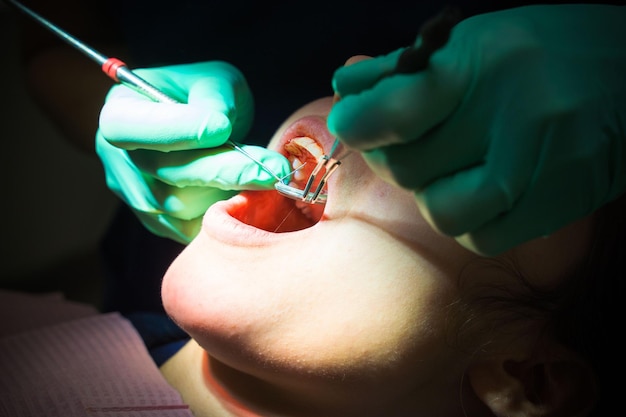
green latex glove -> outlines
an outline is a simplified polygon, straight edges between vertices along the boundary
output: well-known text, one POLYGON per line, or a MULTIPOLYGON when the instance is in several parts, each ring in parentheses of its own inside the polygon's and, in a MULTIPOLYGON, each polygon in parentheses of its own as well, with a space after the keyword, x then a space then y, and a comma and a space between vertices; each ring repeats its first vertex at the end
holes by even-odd
MULTIPOLYGON (((104 166, 108 187, 132 208, 144 225, 155 234, 187 244, 199 231, 203 214, 214 202, 228 198, 243 189, 271 189, 276 180, 243 154, 223 145, 228 139, 237 141, 248 132, 253 116, 253 99, 243 75, 228 63, 212 61, 193 64, 135 70, 137 74, 173 98, 185 104, 157 103, 124 86, 118 85, 111 88, 101 112, 99 129, 96 138, 96 150, 104 166)), ((287 175, 290 169, 288 161, 278 153, 257 146, 242 146, 246 151, 264 163, 280 177, 287 175)))
POLYGON ((626 13, 626 7, 594 5, 524 6, 469 18, 456 25, 446 45, 432 55, 428 68, 420 73, 405 75, 391 75, 402 50, 339 69, 333 77, 334 89, 342 98, 333 108, 328 119, 328 129, 350 147, 360 150, 371 167, 385 180, 414 191, 417 203, 424 216, 436 230, 454 237, 468 249, 483 255, 495 255, 530 239, 548 235, 575 220, 587 215, 624 192, 626 188, 626 13))

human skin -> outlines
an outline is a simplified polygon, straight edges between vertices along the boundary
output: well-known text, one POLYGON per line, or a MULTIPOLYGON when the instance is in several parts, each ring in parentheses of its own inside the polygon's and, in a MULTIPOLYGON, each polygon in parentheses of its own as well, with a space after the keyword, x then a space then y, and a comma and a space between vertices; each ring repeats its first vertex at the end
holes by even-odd
MULTIPOLYGON (((168 314, 195 339, 162 368, 167 379, 178 388, 196 415, 225 416, 437 416, 490 415, 466 375, 473 366, 495 356, 494 352, 515 359, 528 354, 540 323, 513 323, 497 335, 480 332, 465 335, 465 350, 451 344, 448 337, 456 301, 473 286, 459 286, 459 277, 482 284, 499 283, 518 285, 505 270, 489 270, 468 277, 463 268, 479 258, 449 238, 434 232, 421 216, 410 192, 385 183, 370 170, 359 154, 353 151, 329 180, 327 204, 307 216, 273 192, 248 192, 212 206, 205 215, 202 230, 173 263, 164 278, 161 296, 168 314), (516 337, 523 328, 524 338, 516 337)), ((550 237, 530 242, 502 256, 502 260, 514 257, 518 268, 536 285, 551 286, 575 265, 573 260, 585 252, 591 222, 585 220, 566 228, 550 237)), ((328 152, 334 138, 327 132, 325 119, 332 103, 331 97, 312 102, 293 114, 277 132, 269 146, 283 152, 285 143, 298 136, 312 137, 328 152)))

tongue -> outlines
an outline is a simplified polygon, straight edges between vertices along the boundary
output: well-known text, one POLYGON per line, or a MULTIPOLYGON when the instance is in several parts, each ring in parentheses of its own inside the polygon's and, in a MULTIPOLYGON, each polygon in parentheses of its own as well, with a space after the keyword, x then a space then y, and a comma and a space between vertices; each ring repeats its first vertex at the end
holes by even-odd
POLYGON ((266 231, 275 232, 287 232, 301 230, 312 226, 317 222, 304 215, 302 211, 296 207, 295 201, 282 196, 275 191, 244 191, 240 195, 246 197, 247 203, 231 210, 230 215, 247 224, 266 231))

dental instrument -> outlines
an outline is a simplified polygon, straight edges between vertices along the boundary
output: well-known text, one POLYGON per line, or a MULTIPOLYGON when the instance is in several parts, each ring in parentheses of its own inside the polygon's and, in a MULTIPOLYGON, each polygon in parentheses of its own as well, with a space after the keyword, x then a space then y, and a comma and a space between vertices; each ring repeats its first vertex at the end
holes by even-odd
MULTIPOLYGON (((421 42, 418 47, 412 46, 404 50, 400 56, 393 71, 385 76, 415 73, 425 69, 432 54, 447 43, 452 28, 460 21, 462 16, 460 10, 455 7, 447 6, 439 14, 425 22, 420 31, 421 42)), ((305 187, 301 190, 282 181, 275 183, 275 189, 284 196, 311 204, 317 203, 324 204, 327 200, 327 195, 322 192, 329 178, 341 164, 341 160, 348 156, 352 151, 346 150, 340 157, 334 157, 340 146, 340 140, 336 137, 329 153, 322 156, 308 178, 305 187), (317 183, 317 187, 312 189, 321 170, 324 169, 323 175, 317 183)))
POLYGON ((324 204, 327 200, 327 194, 322 192, 329 178, 341 164, 341 160, 349 155, 351 151, 344 152, 341 157, 335 157, 338 147, 342 144, 336 138, 329 153, 322 156, 308 178, 305 187, 301 189, 291 186, 281 181, 275 183, 275 189, 284 196, 294 199, 302 201, 309 204, 324 204), (317 182, 317 186, 313 189, 317 178, 322 170, 324 169, 322 176, 317 182))
MULTIPOLYGON (((179 101, 167 95, 137 75, 122 61, 116 58, 107 57, 79 40, 22 4, 15 0, 3 0, 7 3, 13 6, 25 14, 44 27, 100 65, 103 72, 114 81, 131 88, 156 102, 180 103, 179 101)), ((229 139, 225 144, 239 152, 254 162, 279 182, 285 181, 281 178, 262 162, 246 151, 237 143, 229 139)))

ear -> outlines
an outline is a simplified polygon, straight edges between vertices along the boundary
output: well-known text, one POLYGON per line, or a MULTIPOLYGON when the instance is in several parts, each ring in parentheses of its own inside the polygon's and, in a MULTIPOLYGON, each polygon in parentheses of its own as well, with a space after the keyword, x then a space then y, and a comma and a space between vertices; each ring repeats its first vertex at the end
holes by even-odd
POLYGON ((594 374, 589 364, 573 352, 554 343, 549 346, 543 344, 526 357, 515 358, 505 354, 472 364, 468 372, 469 382, 477 397, 498 417, 566 417, 585 416, 597 400, 597 386, 594 374))

